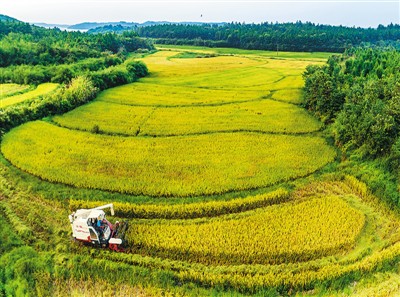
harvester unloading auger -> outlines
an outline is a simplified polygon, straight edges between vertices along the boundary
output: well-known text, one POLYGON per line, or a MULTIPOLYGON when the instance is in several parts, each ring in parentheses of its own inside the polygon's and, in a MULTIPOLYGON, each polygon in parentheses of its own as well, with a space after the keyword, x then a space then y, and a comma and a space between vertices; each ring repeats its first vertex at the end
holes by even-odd
POLYGON ((110 208, 112 216, 114 212, 113 204, 109 204, 101 206, 91 209, 80 209, 70 215, 69 218, 71 225, 74 239, 84 242, 90 243, 97 246, 104 247, 108 246, 111 250, 118 251, 123 251, 124 236, 128 226, 128 222, 123 222, 121 223, 117 221, 113 226, 106 218, 106 213, 102 210, 110 208))

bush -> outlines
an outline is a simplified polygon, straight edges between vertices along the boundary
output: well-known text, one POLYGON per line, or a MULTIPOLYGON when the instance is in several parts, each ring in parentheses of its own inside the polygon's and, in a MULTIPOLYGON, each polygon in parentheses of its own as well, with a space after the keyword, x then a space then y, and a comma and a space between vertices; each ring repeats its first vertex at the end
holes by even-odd
POLYGON ((143 62, 139 61, 136 61, 132 62, 128 62, 126 66, 127 71, 132 75, 134 75, 139 78, 147 76, 149 72, 147 67, 143 62))

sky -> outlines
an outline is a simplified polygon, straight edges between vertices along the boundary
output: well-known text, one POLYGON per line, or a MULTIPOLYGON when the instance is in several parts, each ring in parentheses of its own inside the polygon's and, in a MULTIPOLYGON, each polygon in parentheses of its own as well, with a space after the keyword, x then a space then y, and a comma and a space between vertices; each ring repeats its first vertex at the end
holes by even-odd
POLYGON ((54 24, 74 24, 84 22, 99 22, 122 21, 134 22, 159 21, 233 22, 257 23, 264 22, 282 22, 309 21, 314 23, 362 27, 375 27, 380 24, 400 23, 400 0, 363 1, 359 0, 240 0, 233 1, 219 0, 176 0, 172 1, 164 0, 19 0, 0 0, 0 14, 4 14, 26 22, 42 22, 54 24))

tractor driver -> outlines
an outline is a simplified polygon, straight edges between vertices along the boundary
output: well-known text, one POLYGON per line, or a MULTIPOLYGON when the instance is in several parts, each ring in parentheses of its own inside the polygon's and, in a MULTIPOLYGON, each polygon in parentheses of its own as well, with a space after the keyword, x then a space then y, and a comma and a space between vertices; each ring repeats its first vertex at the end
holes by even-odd
POLYGON ((111 232, 113 230, 112 225, 104 216, 100 215, 98 216, 97 225, 96 223, 97 229, 98 229, 100 234, 104 236, 104 229, 106 225, 110 228, 111 232))
POLYGON ((97 226, 96 230, 97 229, 99 233, 99 237, 105 236, 104 235, 104 226, 103 219, 101 215, 99 215, 97 219, 96 228, 97 226))

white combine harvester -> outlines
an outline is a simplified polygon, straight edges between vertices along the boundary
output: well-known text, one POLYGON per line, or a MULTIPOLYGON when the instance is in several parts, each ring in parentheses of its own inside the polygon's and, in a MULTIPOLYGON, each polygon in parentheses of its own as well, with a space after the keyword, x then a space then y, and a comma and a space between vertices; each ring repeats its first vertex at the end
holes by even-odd
POLYGON ((117 221, 115 225, 112 224, 106 219, 104 209, 110 208, 112 216, 114 212, 113 204, 108 204, 91 209, 80 209, 70 215, 69 218, 71 225, 74 239, 102 247, 109 247, 111 250, 120 251, 124 250, 121 247, 124 242, 124 234, 127 228, 127 222, 122 223, 122 224, 117 221))

